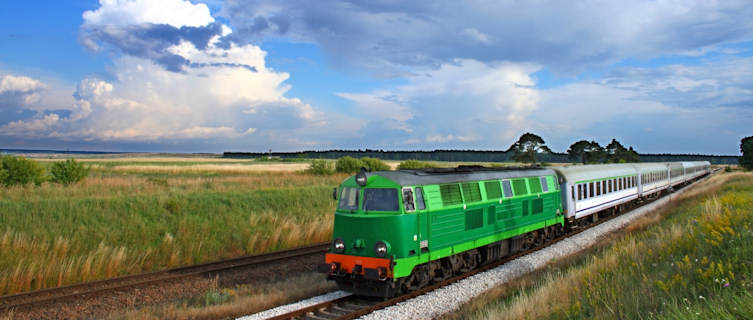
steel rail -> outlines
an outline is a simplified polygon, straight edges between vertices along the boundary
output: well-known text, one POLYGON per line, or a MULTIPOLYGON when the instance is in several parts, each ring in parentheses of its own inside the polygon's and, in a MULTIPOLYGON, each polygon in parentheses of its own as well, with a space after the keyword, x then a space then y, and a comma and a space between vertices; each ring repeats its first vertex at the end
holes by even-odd
POLYGON ((133 288, 202 275, 217 273, 234 269, 249 267, 260 264, 287 260, 314 254, 320 254, 325 252, 330 248, 330 243, 321 243, 312 245, 279 251, 205 263, 145 273, 118 277, 57 287, 8 295, 0 296, 0 311, 17 310, 18 308, 93 295, 100 295, 105 293, 133 288))

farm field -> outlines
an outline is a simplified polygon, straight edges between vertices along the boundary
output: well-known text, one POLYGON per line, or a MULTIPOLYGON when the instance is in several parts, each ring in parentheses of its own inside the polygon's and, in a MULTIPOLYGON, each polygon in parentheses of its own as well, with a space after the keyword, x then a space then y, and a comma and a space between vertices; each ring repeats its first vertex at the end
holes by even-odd
POLYGON ((672 319, 732 319, 753 318, 753 269, 750 258, 753 254, 753 173, 724 173, 716 176, 699 188, 681 196, 672 207, 648 215, 597 247, 555 263, 546 268, 488 292, 444 319, 519 319, 523 318, 612 319, 637 319, 641 318, 672 319))
MULTIPOLYGON (((140 157, 136 158, 84 158, 79 160, 92 165, 91 175, 81 183, 67 187, 50 183, 39 186, 0 188, 0 278, 0 295, 154 270, 276 250, 329 240, 335 203, 331 198, 331 189, 344 179, 347 175, 315 176, 301 172, 307 162, 267 162, 213 158, 140 157)), ((35 159, 47 166, 62 159, 35 159)))

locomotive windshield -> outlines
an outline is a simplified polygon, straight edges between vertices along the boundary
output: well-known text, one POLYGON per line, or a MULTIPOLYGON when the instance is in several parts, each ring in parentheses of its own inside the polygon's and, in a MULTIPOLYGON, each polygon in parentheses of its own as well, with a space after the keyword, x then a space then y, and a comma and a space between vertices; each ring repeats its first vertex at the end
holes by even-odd
POLYGON ((342 189, 339 205, 337 208, 347 210, 358 210, 358 188, 346 187, 342 189))
POLYGON ((364 211, 399 211, 398 194, 398 189, 392 188, 388 188, 384 189, 380 188, 368 188, 364 190, 364 211))

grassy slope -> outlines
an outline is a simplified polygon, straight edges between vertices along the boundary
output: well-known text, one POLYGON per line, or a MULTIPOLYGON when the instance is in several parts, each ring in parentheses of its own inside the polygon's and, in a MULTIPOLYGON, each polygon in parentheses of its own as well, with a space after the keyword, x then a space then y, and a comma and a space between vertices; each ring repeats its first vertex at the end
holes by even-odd
POLYGON ((344 175, 317 177, 295 172, 249 173, 188 172, 184 173, 121 172, 98 167, 85 182, 70 187, 48 184, 37 187, 0 188, 0 294, 5 294, 207 261, 325 241, 331 236, 332 214, 335 203, 331 198, 331 188, 344 179, 344 175))
POLYGON ((677 200, 673 207, 641 219, 610 245, 605 244, 580 255, 571 257, 535 274, 490 291, 446 318, 453 319, 513 319, 526 318, 611 319, 615 318, 630 319, 650 318, 665 319, 728 319, 753 318, 753 233, 750 228, 753 223, 753 174, 726 174, 715 178, 677 200))

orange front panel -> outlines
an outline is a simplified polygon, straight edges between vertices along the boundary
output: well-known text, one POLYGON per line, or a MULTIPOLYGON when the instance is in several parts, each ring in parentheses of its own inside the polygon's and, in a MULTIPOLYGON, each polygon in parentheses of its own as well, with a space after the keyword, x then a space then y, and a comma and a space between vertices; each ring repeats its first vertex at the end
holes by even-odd
POLYGON ((346 272, 351 273, 354 266, 358 264, 362 266, 361 275, 365 268, 373 268, 384 267, 387 271, 387 277, 392 278, 392 271, 390 267, 390 259, 355 256, 339 254, 327 253, 325 256, 326 263, 336 262, 340 264, 340 268, 346 272))

